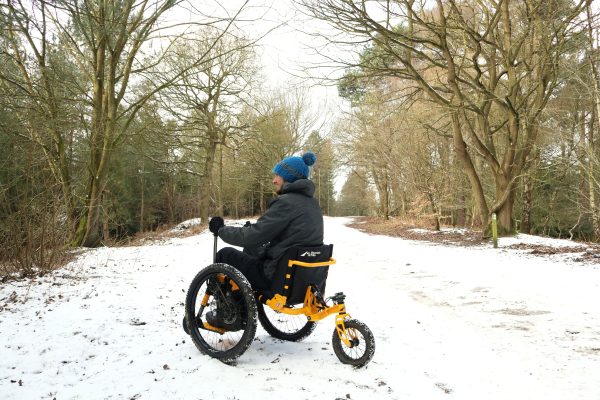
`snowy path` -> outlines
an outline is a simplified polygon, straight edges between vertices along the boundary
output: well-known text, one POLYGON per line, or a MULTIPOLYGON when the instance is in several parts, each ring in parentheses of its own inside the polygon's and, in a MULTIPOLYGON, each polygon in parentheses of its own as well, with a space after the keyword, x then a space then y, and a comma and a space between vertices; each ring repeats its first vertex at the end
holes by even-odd
POLYGON ((211 261, 212 236, 208 233, 144 247, 106 248, 90 251, 62 271, 32 282, 11 282, 0 287, 0 329, 0 399, 280 399, 377 399, 600 399, 600 267, 567 262, 561 258, 549 259, 489 248, 453 248, 365 234, 344 226, 345 218, 326 219, 326 241, 335 244, 334 256, 339 262, 331 269, 327 292, 345 291, 348 312, 368 324, 375 336, 377 348, 374 359, 366 369, 355 370, 339 363, 330 346, 334 318, 323 320, 312 335, 301 343, 288 343, 270 338, 260 326, 254 343, 233 368, 200 354, 180 327, 185 291, 196 272, 211 261), (17 301, 8 301, 14 291, 17 301))

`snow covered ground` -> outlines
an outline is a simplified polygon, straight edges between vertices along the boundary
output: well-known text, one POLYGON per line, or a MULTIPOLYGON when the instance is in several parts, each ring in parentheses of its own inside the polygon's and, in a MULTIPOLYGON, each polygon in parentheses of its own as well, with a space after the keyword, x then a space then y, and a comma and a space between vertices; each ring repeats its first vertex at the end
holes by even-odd
MULTIPOLYGON (((198 270, 212 261, 212 236, 208 233, 138 247, 104 248, 86 251, 67 267, 48 276, 31 281, 10 282, 0 286, 0 398, 5 399, 383 399, 600 399, 600 265, 569 261, 572 254, 543 257, 528 255, 525 251, 476 247, 451 247, 366 234, 345 226, 351 219, 326 218, 326 241, 335 244, 334 256, 339 262, 331 268, 327 292, 345 291, 349 314, 369 325, 376 338, 376 354, 368 367, 359 370, 339 363, 329 343, 334 328, 333 316, 321 322, 313 334, 300 344, 274 340, 259 326, 254 343, 233 367, 200 354, 181 328, 185 291, 198 270)), ((561 245, 558 241, 543 240, 546 245, 561 245)))

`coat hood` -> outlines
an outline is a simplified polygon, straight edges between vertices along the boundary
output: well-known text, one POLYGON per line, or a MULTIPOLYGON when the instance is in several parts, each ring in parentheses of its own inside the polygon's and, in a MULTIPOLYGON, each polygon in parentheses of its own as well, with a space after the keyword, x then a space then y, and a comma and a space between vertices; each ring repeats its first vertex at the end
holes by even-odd
POLYGON ((314 184, 311 180, 307 179, 299 179, 291 183, 285 182, 282 188, 281 194, 292 193, 296 193, 304 195, 308 197, 313 197, 315 190, 314 184))

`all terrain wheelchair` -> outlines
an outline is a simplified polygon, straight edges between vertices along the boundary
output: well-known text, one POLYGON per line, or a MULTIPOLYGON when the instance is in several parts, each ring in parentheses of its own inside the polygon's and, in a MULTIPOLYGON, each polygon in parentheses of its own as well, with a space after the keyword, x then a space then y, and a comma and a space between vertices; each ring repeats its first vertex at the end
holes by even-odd
MULTIPOLYGON (((240 271, 228 264, 214 263, 201 270, 192 281, 186 296, 183 328, 191 337, 197 348, 203 353, 227 363, 232 363, 245 352, 254 339, 257 327, 257 320, 270 335, 281 340, 300 341, 311 334, 320 320, 335 314, 335 327, 332 337, 332 345, 334 352, 341 362, 356 367, 363 367, 372 359, 375 349, 374 337, 367 325, 351 317, 346 311, 344 293, 337 293, 328 298, 324 298, 325 286, 329 266, 337 262, 332 257, 333 244, 311 247, 298 247, 290 249, 287 262, 281 264, 275 276, 270 290, 255 291, 240 271), (216 315, 223 325, 208 322, 216 315)), ((216 255, 217 240, 215 236, 214 251, 216 255)))

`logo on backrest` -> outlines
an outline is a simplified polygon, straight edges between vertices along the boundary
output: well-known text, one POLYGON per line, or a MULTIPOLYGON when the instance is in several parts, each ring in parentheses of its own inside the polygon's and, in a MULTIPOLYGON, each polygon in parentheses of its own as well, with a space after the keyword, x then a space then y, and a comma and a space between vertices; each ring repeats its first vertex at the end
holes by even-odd
POLYGON ((322 253, 319 251, 306 251, 299 256, 304 257, 314 257, 319 255, 322 253))

